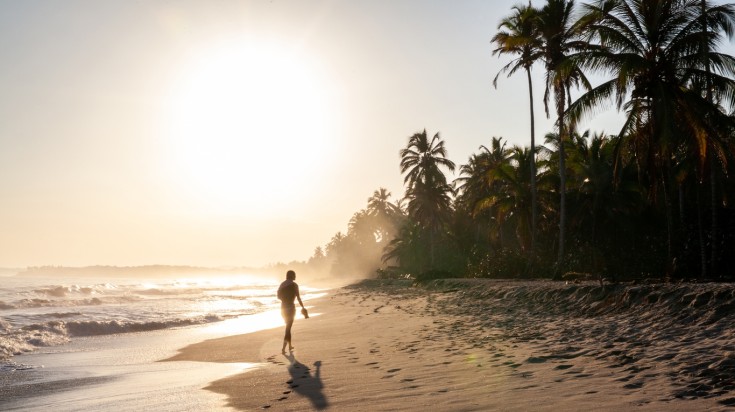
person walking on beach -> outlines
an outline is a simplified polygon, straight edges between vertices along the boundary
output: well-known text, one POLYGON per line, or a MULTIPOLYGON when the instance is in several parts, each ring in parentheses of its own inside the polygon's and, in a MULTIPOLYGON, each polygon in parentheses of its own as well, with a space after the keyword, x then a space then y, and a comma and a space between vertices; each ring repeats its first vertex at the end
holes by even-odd
POLYGON ((281 300, 281 313, 286 325, 285 333, 283 342, 282 353, 285 353, 287 343, 290 351, 293 351, 291 331, 292 326, 295 319, 296 309, 294 299, 297 299, 302 309, 302 312, 306 313, 306 310, 301 299, 298 285, 295 281, 296 275, 293 270, 288 270, 286 276, 286 280, 280 284, 277 294, 278 299, 281 300))

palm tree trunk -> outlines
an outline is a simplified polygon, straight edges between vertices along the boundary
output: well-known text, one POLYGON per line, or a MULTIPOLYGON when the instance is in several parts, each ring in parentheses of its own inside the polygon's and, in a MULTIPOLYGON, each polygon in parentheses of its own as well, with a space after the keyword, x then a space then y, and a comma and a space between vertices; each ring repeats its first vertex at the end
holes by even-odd
POLYGON ((710 158, 710 169, 711 209, 711 253, 710 272, 711 276, 716 277, 719 275, 718 270, 718 265, 717 261, 718 255, 718 238, 717 215, 717 186, 715 166, 715 162, 712 155, 710 158))
MULTIPOLYGON (((717 190, 715 164, 714 157, 710 154, 709 164, 710 168, 711 210, 711 275, 717 276, 717 258, 718 254, 717 245, 717 190)), ((705 82, 706 92, 706 101, 711 104, 712 98, 710 76, 710 68, 708 44, 706 42, 708 27, 706 16, 706 0, 701 0, 701 14, 703 30, 705 35, 702 38, 702 46, 703 60, 705 64, 706 76, 705 82)))
POLYGON ((560 198, 559 239, 559 244, 557 266, 561 271, 564 260, 565 250, 566 204, 566 165, 564 141, 565 130, 563 117, 565 104, 564 85, 557 87, 556 91, 557 105, 557 117, 559 133, 559 147, 558 152, 559 158, 560 198))
POLYGON ((435 248, 434 241, 435 237, 434 234, 434 230, 430 230, 430 266, 431 270, 435 269, 435 264, 434 266, 435 260, 435 248))
POLYGON ((697 213, 697 218, 698 234, 700 246, 701 270, 700 275, 700 279, 706 278, 707 274, 707 259, 706 246, 704 236, 704 230, 702 206, 701 198, 701 194, 703 183, 699 182, 698 181, 696 189, 697 213))
POLYGON ((537 226, 538 207, 537 202, 536 173, 535 152, 536 154, 535 143, 535 122, 533 102, 533 91, 530 67, 526 67, 529 91, 530 113, 531 143, 531 153, 530 170, 531 174, 530 178, 531 190, 531 207, 532 211, 531 228, 531 255, 535 255, 536 248, 537 226))

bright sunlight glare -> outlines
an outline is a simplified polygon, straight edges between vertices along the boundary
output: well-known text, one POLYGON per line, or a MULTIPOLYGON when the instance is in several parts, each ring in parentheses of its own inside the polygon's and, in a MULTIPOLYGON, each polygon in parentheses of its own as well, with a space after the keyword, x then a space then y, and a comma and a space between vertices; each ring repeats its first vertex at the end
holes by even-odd
POLYGON ((289 198, 303 196, 314 180, 322 178, 324 159, 332 155, 334 139, 328 125, 329 117, 334 115, 330 101, 329 83, 308 55, 276 45, 254 44, 243 41, 219 46, 194 56, 176 80, 170 108, 171 112, 168 128, 167 153, 170 163, 168 172, 179 191, 209 212, 262 214, 278 212, 289 198))

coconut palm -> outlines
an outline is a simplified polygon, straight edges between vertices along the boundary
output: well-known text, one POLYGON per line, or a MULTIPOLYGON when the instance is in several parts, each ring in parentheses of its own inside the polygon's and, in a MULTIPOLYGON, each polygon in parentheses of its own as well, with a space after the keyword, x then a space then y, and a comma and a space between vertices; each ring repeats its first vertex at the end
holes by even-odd
POLYGON ((386 188, 380 188, 379 190, 375 190, 373 194, 368 200, 367 213, 373 222, 376 238, 378 242, 387 242, 395 235, 395 228, 399 225, 402 213, 397 206, 389 201, 391 194, 386 188))
POLYGON ((616 180, 614 174, 614 148, 618 138, 597 134, 590 135, 588 131, 581 135, 576 134, 570 143, 570 169, 573 173, 576 213, 573 214, 578 230, 589 230, 589 240, 594 244, 600 241, 600 227, 605 226, 609 227, 624 219, 637 210, 641 204, 641 194, 639 186, 635 180, 620 178, 616 180))
POLYGON ((488 184, 487 175, 491 170, 508 161, 509 153, 503 138, 493 137, 491 141, 490 149, 483 145, 478 148, 482 151, 477 154, 472 154, 467 164, 461 166, 459 171, 461 176, 454 180, 458 194, 457 201, 468 205, 472 210, 479 200, 488 196, 492 190, 491 186, 488 184))
MULTIPOLYGON (((570 96, 571 87, 583 86, 589 90, 590 84, 580 67, 575 56, 588 48, 589 44, 581 38, 577 25, 573 18, 575 4, 573 0, 550 0, 539 10, 537 25, 542 44, 542 53, 545 66, 545 86, 544 103, 547 116, 549 115, 549 98, 553 91, 557 119, 556 124, 559 137, 562 142, 567 139, 567 130, 564 115, 570 96)), ((559 191, 560 197, 559 222, 558 266, 563 263, 565 251, 566 209, 566 157, 564 144, 560 144, 558 153, 559 167, 559 191)))
POLYGON ((712 167, 715 159, 726 168, 726 131, 731 129, 732 119, 724 114, 721 105, 731 107, 735 100, 735 58, 715 51, 724 34, 731 37, 735 26, 735 8, 732 4, 712 5, 696 0, 603 0, 585 6, 584 26, 599 46, 579 61, 587 67, 610 74, 611 78, 583 95, 569 110, 570 118, 577 119, 612 99, 625 113, 626 119, 620 131, 620 149, 636 160, 650 185, 654 201, 662 191, 668 215, 668 254, 672 256, 672 228, 670 192, 673 184, 671 173, 674 157, 682 153, 697 159, 696 174, 702 181, 708 157, 712 167))
POLYGON ((388 217, 398 212, 397 206, 389 201, 391 194, 387 189, 382 187, 377 190, 375 190, 372 196, 368 200, 367 210, 372 216, 388 217))
POLYGON ((528 158, 532 156, 529 149, 516 146, 509 150, 508 161, 500 164, 488 171, 487 178, 488 186, 493 187, 492 193, 477 203, 476 211, 490 210, 498 224, 498 231, 502 233, 505 226, 514 228, 516 239, 521 250, 528 250, 531 245, 531 215, 532 203, 529 189, 531 178, 531 163, 528 158))
POLYGON ((458 195, 455 203, 458 210, 465 210, 477 223, 475 227, 477 240, 480 236, 480 230, 484 230, 491 240, 499 235, 502 240, 502 234, 497 225, 493 226, 495 219, 488 208, 477 208, 479 203, 493 194, 499 188, 497 183, 490 183, 488 177, 492 170, 509 162, 510 151, 506 147, 503 138, 493 137, 490 143, 490 149, 484 145, 480 146, 480 153, 471 155, 468 163, 460 167, 460 176, 454 182, 457 187, 458 195))
POLYGON ((450 171, 454 171, 455 165, 451 160, 447 159, 447 151, 438 132, 429 140, 425 128, 422 132, 416 133, 410 137, 407 147, 400 151, 401 163, 400 162, 401 172, 406 174, 403 181, 412 187, 416 182, 429 183, 446 183, 446 178, 443 172, 440 168, 444 167, 450 171))
POLYGON ((393 239, 385 249, 381 260, 385 263, 393 261, 408 274, 417 275, 426 271, 426 258, 425 253, 427 248, 426 246, 425 231, 416 224, 409 221, 401 227, 398 235, 393 239))
POLYGON ((447 223, 451 210, 451 196, 454 190, 448 183, 442 167, 454 172, 455 164, 446 157, 447 153, 443 142, 437 132, 430 141, 425 130, 410 136, 407 148, 400 150, 401 162, 401 172, 406 174, 404 181, 408 186, 406 193, 408 215, 430 233, 431 265, 434 265, 434 243, 435 237, 441 227, 447 223))
POLYGON ((536 161, 535 126, 533 88, 531 73, 531 69, 534 63, 542 58, 542 45, 537 28, 538 10, 532 7, 529 2, 528 6, 517 5, 512 8, 512 14, 502 20, 498 27, 499 32, 491 39, 498 47, 492 51, 494 55, 512 55, 517 57, 503 67, 494 79, 493 83, 496 88, 499 75, 505 73, 510 76, 520 69, 525 70, 528 84, 530 113, 530 151, 532 215, 531 222, 531 251, 535 250, 536 239, 537 235, 538 209, 536 182, 536 161))

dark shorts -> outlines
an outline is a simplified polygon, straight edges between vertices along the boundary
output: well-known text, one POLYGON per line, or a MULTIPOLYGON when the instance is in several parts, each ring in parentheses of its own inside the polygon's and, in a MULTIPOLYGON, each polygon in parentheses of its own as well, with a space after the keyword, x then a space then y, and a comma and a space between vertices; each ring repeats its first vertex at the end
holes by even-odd
POLYGON ((281 309, 281 313, 283 318, 285 322, 293 322, 295 318, 296 313, 296 309, 295 305, 282 305, 281 309))

